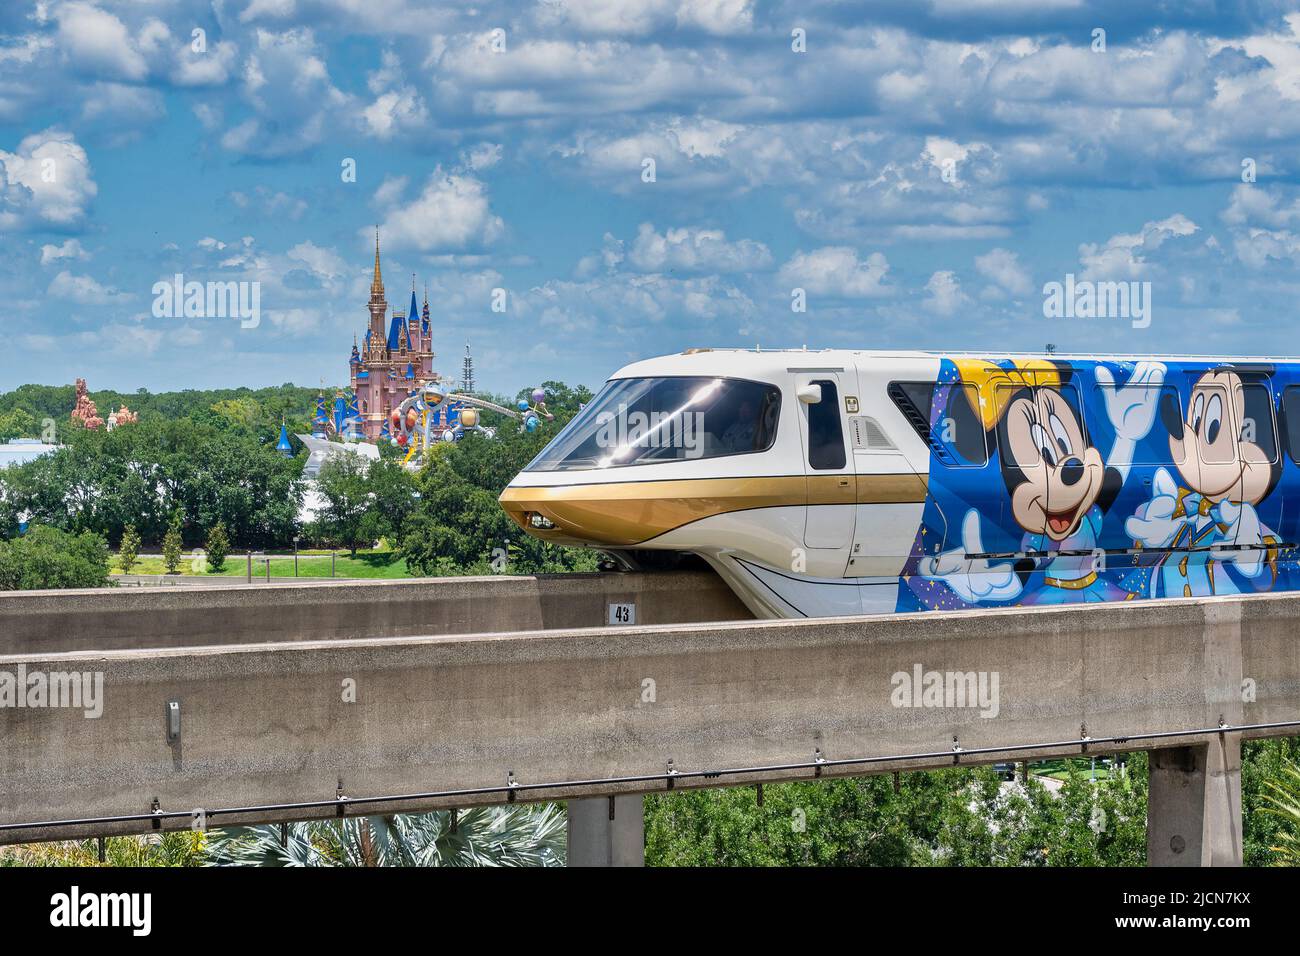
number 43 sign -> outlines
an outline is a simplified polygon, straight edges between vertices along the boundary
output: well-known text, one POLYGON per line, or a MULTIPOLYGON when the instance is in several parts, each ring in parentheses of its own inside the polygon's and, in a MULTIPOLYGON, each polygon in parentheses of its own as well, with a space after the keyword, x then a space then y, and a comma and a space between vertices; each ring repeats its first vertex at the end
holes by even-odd
POLYGON ((609 603, 608 608, 608 625, 630 625, 635 624, 635 603, 609 603))

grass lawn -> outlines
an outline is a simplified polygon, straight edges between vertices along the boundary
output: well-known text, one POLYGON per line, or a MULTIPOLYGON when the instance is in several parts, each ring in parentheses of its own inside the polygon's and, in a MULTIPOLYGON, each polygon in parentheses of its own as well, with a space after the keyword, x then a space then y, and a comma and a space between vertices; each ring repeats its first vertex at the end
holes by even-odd
MULTIPOLYGON (((339 553, 335 559, 334 576, 341 578, 401 578, 410 577, 404 562, 391 551, 359 551, 355 559, 349 557, 347 552, 339 553)), ((304 552, 298 555, 298 576, 306 578, 329 578, 331 574, 331 560, 329 552, 304 552)), ((162 575, 165 571, 162 556, 146 555, 139 558, 131 573, 141 575, 162 575)), ((294 577, 294 557, 290 554, 270 554, 272 578, 294 577)), ((244 554, 233 554, 227 557, 221 577, 244 577, 247 572, 247 560, 244 554)), ((265 579, 266 571, 264 561, 255 556, 253 562, 253 579, 265 579)), ((183 557, 179 570, 182 575, 193 576, 192 558, 188 554, 183 557)), ((114 557, 111 571, 114 575, 121 574, 114 557)))
MULTIPOLYGON (((1059 759, 1060 758, 1038 762, 1031 762, 1030 773, 1063 781, 1069 777, 1068 765, 1072 763, 1076 772, 1086 778, 1090 776, 1091 766, 1089 758, 1079 758, 1059 759)), ((1098 758, 1096 765, 1096 779, 1101 780, 1118 773, 1118 769, 1112 761, 1103 762, 1102 758, 1098 758)))

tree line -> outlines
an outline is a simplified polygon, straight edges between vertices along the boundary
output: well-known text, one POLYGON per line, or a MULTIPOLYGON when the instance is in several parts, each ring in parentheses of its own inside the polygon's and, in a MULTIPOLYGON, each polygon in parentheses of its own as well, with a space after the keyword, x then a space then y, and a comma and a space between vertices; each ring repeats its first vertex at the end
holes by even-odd
MULTIPOLYGON (((73 541, 87 535, 118 551, 162 550, 171 569, 180 550, 287 550, 296 544, 357 550, 385 540, 417 575, 458 574, 508 570, 521 573, 594 568, 591 553, 557 548, 523 535, 496 503, 501 490, 592 395, 557 382, 546 382, 548 406, 557 419, 536 432, 520 432, 513 422, 502 420, 495 440, 472 433, 458 442, 434 445, 418 473, 406 470, 396 459, 397 449, 381 444, 381 460, 370 464, 354 456, 338 456, 324 467, 313 489, 304 478, 305 448, 288 459, 275 449, 281 417, 300 416, 290 432, 308 430, 315 395, 305 388, 169 393, 141 406, 139 423, 92 431, 69 421, 65 410, 59 420, 59 449, 22 466, 0 471, 0 547, 22 537, 25 528, 46 530, 24 547, 61 550, 55 531, 73 541), (309 489, 319 496, 315 520, 299 520, 309 489)), ((42 415, 63 398, 61 389, 26 386, 0 398, 0 415, 42 415)), ((75 585, 53 583, 49 586, 93 586, 83 578, 75 585)), ((39 579, 27 574, 27 586, 40 586, 39 579)), ((50 582, 67 582, 67 574, 55 574, 50 582)))

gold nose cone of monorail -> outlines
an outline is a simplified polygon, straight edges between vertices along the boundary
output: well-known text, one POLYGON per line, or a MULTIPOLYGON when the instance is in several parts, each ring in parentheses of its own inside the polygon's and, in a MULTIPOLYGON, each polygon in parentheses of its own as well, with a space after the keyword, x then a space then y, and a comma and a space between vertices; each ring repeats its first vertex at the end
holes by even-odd
POLYGON ((522 529, 535 536, 556 543, 580 543, 624 547, 641 544, 686 524, 716 515, 770 507, 800 507, 810 504, 858 504, 923 502, 926 489, 925 480, 915 475, 832 475, 735 477, 600 483, 543 487, 508 487, 498 499, 504 510, 522 529))

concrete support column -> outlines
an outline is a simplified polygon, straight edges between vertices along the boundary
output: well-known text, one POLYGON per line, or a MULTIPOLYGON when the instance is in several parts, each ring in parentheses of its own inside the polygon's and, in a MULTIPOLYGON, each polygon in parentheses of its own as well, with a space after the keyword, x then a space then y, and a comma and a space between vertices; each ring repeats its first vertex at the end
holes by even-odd
POLYGON ((639 867, 644 865, 644 840, 643 797, 639 794, 567 800, 568 823, 567 832, 567 861, 569 866, 596 867, 618 866, 639 867))
POLYGON ((1243 838, 1241 796, 1241 755, 1239 734, 1222 734, 1205 744, 1149 752, 1149 785, 1147 842, 1148 866, 1242 866, 1243 838))

